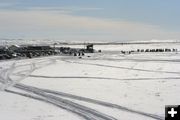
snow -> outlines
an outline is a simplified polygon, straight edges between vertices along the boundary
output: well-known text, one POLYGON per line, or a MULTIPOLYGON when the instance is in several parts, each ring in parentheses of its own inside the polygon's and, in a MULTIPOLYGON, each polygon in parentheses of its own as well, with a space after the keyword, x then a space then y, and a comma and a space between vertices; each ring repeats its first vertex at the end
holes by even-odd
POLYGON ((78 119, 78 117, 69 113, 66 111, 62 109, 58 109, 54 106, 47 104, 43 102, 40 102, 36 100, 31 99, 17 95, 12 94, 3 92, 0 92, 1 97, 0 110, 0 118, 3 120, 46 120, 63 119, 70 120, 74 119, 78 119))
MULTIPOLYGON (((56 56, 19 60, 4 61, 0 63, 0 78, 3 80, 11 80, 7 86, 1 83, 1 88, 5 87, 8 90, 31 95, 40 96, 41 98, 49 100, 49 102, 45 102, 30 98, 2 91, 0 93, 0 111, 1 119, 6 120, 53 120, 57 119, 74 120, 84 119, 76 114, 67 110, 51 104, 53 102, 50 96, 42 97, 40 92, 39 94, 37 89, 35 93, 26 91, 20 89, 15 84, 21 83, 23 85, 33 86, 39 88, 39 92, 46 89, 83 97, 81 100, 65 96, 60 96, 60 98, 71 101, 73 102, 87 107, 87 109, 91 108, 100 115, 97 111, 112 117, 121 120, 121 119, 126 120, 140 120, 163 119, 165 105, 173 105, 180 104, 180 80, 179 82, 180 76, 180 57, 179 53, 135 53, 128 55, 119 54, 121 50, 141 49, 150 48, 179 48, 180 44, 156 44, 149 44, 141 45, 143 44, 127 45, 96 45, 94 49, 100 49, 104 52, 98 53, 88 54, 81 59, 73 56, 56 56), (94 103, 89 101, 83 98, 89 98, 93 100, 98 100, 94 103), (101 104, 103 102, 107 103, 112 107, 108 107, 101 104), (123 108, 115 108, 120 105, 123 108), (142 113, 146 113, 149 115, 142 115, 142 113), (112 105, 116 105, 113 109, 112 105), (151 115, 156 117, 148 117, 151 115), (92 57, 87 57, 89 54, 92 57), (4 71, 7 69, 9 72, 4 71), (97 101, 99 101, 99 105, 97 101)), ((60 104, 54 98, 55 104, 60 104)), ((93 114, 91 113, 93 117, 98 117, 93 114)), ((77 110, 71 106, 73 109, 77 110)))

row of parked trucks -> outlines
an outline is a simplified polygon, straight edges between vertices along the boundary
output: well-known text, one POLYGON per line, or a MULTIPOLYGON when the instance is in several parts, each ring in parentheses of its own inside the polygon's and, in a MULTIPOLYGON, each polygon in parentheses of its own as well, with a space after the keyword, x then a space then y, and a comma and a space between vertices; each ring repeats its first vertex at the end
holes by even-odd
POLYGON ((3 60, 17 58, 24 58, 22 57, 29 58, 43 56, 48 56, 52 55, 63 54, 77 56, 82 56, 86 53, 93 53, 94 51, 93 46, 94 45, 90 44, 86 46, 86 49, 82 48, 82 49, 77 48, 63 47, 56 47, 37 45, 32 45, 20 46, 16 45, 6 46, 1 46, 0 49, 0 60, 3 60))

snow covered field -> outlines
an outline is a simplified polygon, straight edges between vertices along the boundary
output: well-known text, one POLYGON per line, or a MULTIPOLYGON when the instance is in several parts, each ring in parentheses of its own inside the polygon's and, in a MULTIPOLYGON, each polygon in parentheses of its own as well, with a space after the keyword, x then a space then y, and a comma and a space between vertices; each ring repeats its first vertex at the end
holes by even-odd
POLYGON ((104 52, 98 53, 88 54, 80 59, 78 57, 70 56, 55 56, 22 60, 0 61, 0 72, 1 88, 6 90, 0 92, 0 119, 5 120, 79 120, 83 119, 92 120, 151 120, 155 119, 159 120, 163 120, 165 111, 164 112, 165 105, 173 105, 180 104, 180 95, 179 97, 180 89, 180 53, 136 53, 128 55, 119 54, 121 50, 134 50, 144 48, 179 48, 180 44, 161 44, 155 45, 148 44, 146 45, 100 45, 95 46, 95 49, 100 49, 104 52))

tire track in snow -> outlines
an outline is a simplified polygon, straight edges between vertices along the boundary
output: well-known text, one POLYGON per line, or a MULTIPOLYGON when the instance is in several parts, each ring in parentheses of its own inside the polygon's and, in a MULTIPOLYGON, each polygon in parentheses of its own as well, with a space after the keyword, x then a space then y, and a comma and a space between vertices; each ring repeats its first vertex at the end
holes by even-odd
MULTIPOLYGON (((90 60, 104 60, 116 62, 126 61, 137 62, 161 62, 159 63, 164 62, 162 63, 166 62, 170 63, 169 62, 179 63, 180 61, 180 59, 171 60, 165 59, 157 60, 159 59, 132 59, 128 58, 124 59, 125 58, 121 59, 117 59, 109 58, 105 58, 97 57, 99 58, 87 59, 90 60)), ((85 58, 84 60, 86 60, 85 58)))
POLYGON ((48 93, 56 95, 65 97, 77 100, 91 103, 101 105, 107 107, 114 108, 125 111, 130 112, 141 115, 148 117, 149 117, 159 120, 164 120, 164 117, 163 117, 156 115, 148 113, 143 112, 141 111, 135 110, 122 106, 115 104, 102 101, 89 98, 79 96, 66 93, 62 92, 56 91, 45 89, 42 90, 48 93))
POLYGON ((74 61, 70 61, 63 59, 62 61, 70 63, 80 64, 89 65, 97 66, 102 67, 115 68, 119 69, 132 70, 146 72, 161 73, 175 74, 179 75, 180 73, 180 72, 176 72, 164 71, 150 70, 144 69, 134 68, 126 67, 118 66, 114 66, 102 64, 89 63, 85 63, 74 61))
MULTIPOLYGON (((28 86, 27 86, 20 84, 14 84, 14 87, 20 89, 29 93, 32 93, 39 96, 43 97, 43 99, 37 98, 38 99, 42 101, 42 100, 52 104, 60 107, 61 108, 65 109, 78 115, 88 120, 117 120, 117 119, 100 112, 82 105, 78 104, 68 100, 64 99, 63 98, 52 95, 50 95, 40 89, 28 86)), ((13 72, 14 68, 13 66, 12 69, 7 70, 6 73, 8 74, 7 78, 4 78, 4 81, 2 79, 1 82, 4 82, 5 80, 12 81, 13 81, 10 76, 13 72)), ((1 76, 2 78, 4 77, 2 76, 1 76)), ((30 72, 31 74, 31 69, 30 72)), ((27 94, 26 96, 28 96, 27 94)), ((33 98, 32 96, 31 98, 33 98)), ((24 95, 25 97, 25 94, 24 95)))
POLYGON ((84 76, 51 76, 37 75, 29 75, 29 77, 38 78, 54 78, 59 79, 57 78, 68 79, 97 79, 98 81, 98 79, 102 80, 100 79, 105 80, 113 80, 128 81, 142 81, 147 80, 145 81, 150 80, 162 80, 167 79, 165 80, 174 79, 175 80, 180 79, 180 77, 165 77, 159 78, 161 77, 157 78, 121 78, 123 79, 118 78, 114 78, 102 77, 98 77, 84 76))
MULTIPOLYGON (((6 92, 18 95, 26 97, 37 100, 48 103, 48 104, 52 104, 63 109, 66 109, 64 108, 59 105, 52 103, 41 97, 39 97, 29 94, 22 93, 18 92, 5 89, 5 93, 6 92)), ((83 115, 80 115, 82 114, 75 111, 71 111, 72 113, 79 114, 77 115, 88 120, 91 120, 90 118, 83 115)), ((92 120, 95 120, 93 118, 92 118, 92 120)), ((70 110, 69 109, 69 111, 70 111, 70 110)))
POLYGON ((117 120, 117 119, 100 112, 95 110, 79 104, 73 102, 69 100, 63 99, 63 98, 52 95, 49 94, 42 90, 38 88, 33 87, 21 84, 16 84, 14 87, 18 88, 25 91, 36 94, 36 95, 44 97, 46 101, 49 101, 47 102, 52 103, 59 106, 64 109, 65 109, 74 113, 78 113, 79 115, 84 116, 90 120, 117 120))

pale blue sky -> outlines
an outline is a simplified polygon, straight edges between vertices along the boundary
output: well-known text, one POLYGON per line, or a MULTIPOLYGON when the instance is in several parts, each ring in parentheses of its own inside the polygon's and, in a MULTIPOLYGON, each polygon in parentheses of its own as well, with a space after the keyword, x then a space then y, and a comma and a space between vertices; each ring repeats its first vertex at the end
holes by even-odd
POLYGON ((0 0, 0 26, 2 26, 0 29, 0 38, 21 38, 44 39, 48 38, 51 39, 74 40, 99 40, 118 41, 135 40, 168 39, 180 39, 180 6, 179 8, 180 2, 179 0, 0 0))

